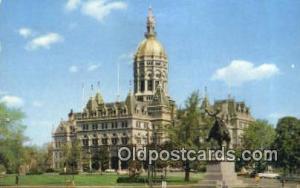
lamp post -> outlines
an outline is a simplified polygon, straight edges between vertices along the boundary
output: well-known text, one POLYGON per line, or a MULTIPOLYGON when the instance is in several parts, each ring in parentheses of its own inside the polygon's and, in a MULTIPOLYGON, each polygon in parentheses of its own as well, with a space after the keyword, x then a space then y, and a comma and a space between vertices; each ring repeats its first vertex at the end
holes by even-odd
MULTIPOLYGON (((157 162, 153 161, 154 164, 151 163, 151 165, 149 162, 148 167, 148 183, 150 188, 154 187, 153 186, 153 174, 156 179, 156 163, 157 162)), ((153 126, 153 141, 155 149, 156 151, 157 149, 157 129, 156 131, 155 126, 153 126)))

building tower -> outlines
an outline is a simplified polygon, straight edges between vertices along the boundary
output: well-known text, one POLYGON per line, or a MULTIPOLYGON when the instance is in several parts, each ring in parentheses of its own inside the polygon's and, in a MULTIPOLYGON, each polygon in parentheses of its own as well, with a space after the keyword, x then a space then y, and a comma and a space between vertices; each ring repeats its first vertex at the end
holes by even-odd
POLYGON ((166 96, 168 96, 168 90, 167 92, 168 84, 168 63, 167 56, 164 49, 161 44, 157 41, 156 36, 155 25, 155 21, 152 10, 153 9, 149 8, 148 12, 146 28, 147 30, 145 33, 145 39, 140 43, 136 53, 134 57, 134 92, 136 97, 138 101, 150 101, 152 100, 157 88, 160 87, 166 96))

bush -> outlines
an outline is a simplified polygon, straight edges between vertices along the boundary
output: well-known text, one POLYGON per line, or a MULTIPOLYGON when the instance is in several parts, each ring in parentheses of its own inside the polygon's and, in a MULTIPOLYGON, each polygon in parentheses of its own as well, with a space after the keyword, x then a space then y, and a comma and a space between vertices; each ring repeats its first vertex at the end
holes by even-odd
POLYGON ((4 165, 0 164, 0 174, 5 174, 6 173, 6 169, 4 165))
POLYGON ((53 173, 58 172, 52 168, 49 168, 44 171, 47 173, 53 173))
POLYGON ((40 175, 44 173, 40 171, 30 171, 32 172, 27 172, 26 175, 40 175))
POLYGON ((117 182, 118 183, 146 183, 148 182, 147 178, 137 177, 118 177, 117 182))

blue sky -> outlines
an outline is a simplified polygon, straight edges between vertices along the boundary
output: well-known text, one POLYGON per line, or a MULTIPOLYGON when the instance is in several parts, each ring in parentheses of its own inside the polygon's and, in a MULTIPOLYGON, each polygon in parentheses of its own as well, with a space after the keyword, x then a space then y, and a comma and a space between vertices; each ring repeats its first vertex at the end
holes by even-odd
POLYGON ((186 98, 192 91, 199 89, 201 93, 206 85, 211 101, 226 98, 230 92, 237 100, 244 100, 250 107, 254 117, 266 119, 273 123, 280 117, 286 115, 300 116, 299 106, 300 78, 300 1, 264 1, 260 0, 254 1, 191 1, 149 1, 79 0, 2 0, 0 7, 0 101, 6 103, 12 107, 20 107, 26 114, 27 134, 31 139, 30 143, 40 145, 51 140, 51 129, 57 125, 61 118, 65 119, 70 109, 78 111, 83 107, 82 84, 85 84, 85 100, 91 95, 90 86, 100 81, 100 89, 105 101, 115 101, 117 91, 117 65, 120 65, 120 93, 122 99, 127 95, 132 77, 132 55, 143 38, 147 9, 151 4, 156 18, 158 38, 166 49, 169 60, 169 92, 179 105, 183 105, 186 98))

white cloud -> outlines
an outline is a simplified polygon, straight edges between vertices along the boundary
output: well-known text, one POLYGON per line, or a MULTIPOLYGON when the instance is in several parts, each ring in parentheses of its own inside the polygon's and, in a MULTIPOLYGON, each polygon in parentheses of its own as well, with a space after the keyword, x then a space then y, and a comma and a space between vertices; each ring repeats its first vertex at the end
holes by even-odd
POLYGON ((69 67, 69 72, 74 73, 78 72, 78 70, 79 70, 77 66, 73 65, 69 67))
POLYGON ((213 80, 219 80, 223 81, 230 86, 238 86, 246 82, 252 81, 255 80, 260 80, 264 79, 269 78, 279 73, 279 68, 274 64, 262 64, 258 66, 255 67, 253 63, 247 61, 241 60, 234 60, 227 66, 216 70, 212 77, 213 80))
POLYGON ((43 105, 43 103, 39 101, 33 101, 32 105, 35 107, 42 107, 43 105))
POLYGON ((25 38, 27 38, 33 35, 33 31, 29 28, 23 27, 18 30, 19 35, 25 38))
POLYGON ((101 22, 107 16, 114 10, 122 10, 127 8, 127 4, 124 2, 120 1, 108 2, 104 0, 89 0, 82 4, 81 11, 83 14, 91 17, 96 19, 96 20, 101 22))
POLYGON ((66 10, 70 11, 74 10, 78 8, 81 2, 81 0, 68 0, 66 6, 65 5, 66 10))
POLYGON ((100 65, 98 64, 91 64, 93 65, 89 65, 87 69, 89 72, 97 70, 99 67, 100 69, 100 65))
POLYGON ((40 48, 44 48, 49 49, 51 45, 55 44, 56 43, 62 42, 64 40, 62 36, 56 33, 47 33, 49 34, 42 35, 32 39, 27 45, 26 48, 28 50, 35 50, 40 48))
POLYGON ((4 103, 9 107, 14 108, 18 108, 23 106, 24 105, 24 101, 19 97, 15 96, 6 95, 4 96, 0 99, 0 103, 4 103))

